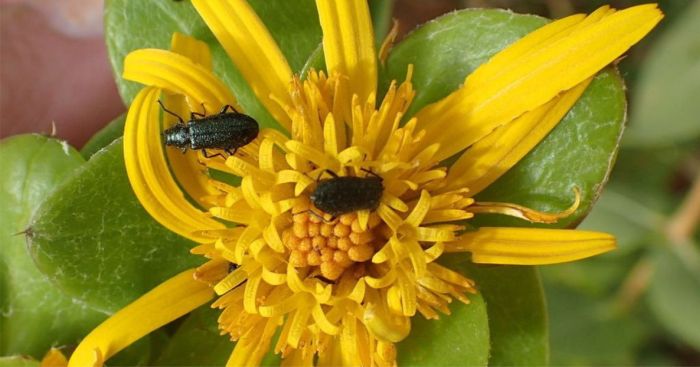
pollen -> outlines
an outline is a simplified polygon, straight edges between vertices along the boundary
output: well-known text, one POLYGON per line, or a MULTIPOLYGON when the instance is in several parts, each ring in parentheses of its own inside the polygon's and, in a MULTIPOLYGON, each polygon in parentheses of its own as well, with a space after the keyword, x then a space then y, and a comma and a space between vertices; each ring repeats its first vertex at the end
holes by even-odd
POLYGON ((379 227, 381 220, 375 213, 370 214, 369 221, 364 231, 358 219, 357 213, 348 213, 335 218, 303 201, 293 207, 293 224, 283 231, 283 242, 290 251, 289 262, 295 267, 313 267, 312 271, 329 280, 337 280, 348 268, 354 268, 353 265, 370 260, 374 254, 386 241, 380 236, 379 227))

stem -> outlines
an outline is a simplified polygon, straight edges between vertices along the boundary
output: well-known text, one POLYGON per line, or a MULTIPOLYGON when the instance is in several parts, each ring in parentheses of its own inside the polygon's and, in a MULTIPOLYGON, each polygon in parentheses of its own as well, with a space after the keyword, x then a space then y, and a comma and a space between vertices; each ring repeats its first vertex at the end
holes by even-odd
POLYGON ((654 265, 648 257, 644 257, 636 263, 634 267, 626 277, 622 285, 614 302, 614 308, 617 312, 622 314, 628 312, 645 291, 654 272, 654 265))
POLYGON ((700 220, 700 173, 694 181, 689 193, 687 194, 680 207, 672 216, 668 222, 666 228, 666 234, 672 245, 682 244, 688 241, 692 236, 700 220))
POLYGON ((551 18, 555 19, 564 17, 573 14, 575 11, 574 7, 569 0, 545 0, 550 13, 551 18))

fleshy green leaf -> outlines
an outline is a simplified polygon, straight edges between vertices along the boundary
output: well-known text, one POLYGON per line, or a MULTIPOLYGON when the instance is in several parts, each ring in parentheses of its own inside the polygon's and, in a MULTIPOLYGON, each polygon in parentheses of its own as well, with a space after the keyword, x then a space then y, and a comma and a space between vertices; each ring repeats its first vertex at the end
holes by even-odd
POLYGON ((643 63, 640 72, 640 78, 635 91, 631 114, 631 124, 624 142, 633 146, 650 146, 671 145, 700 137, 700 124, 697 119, 700 114, 700 106, 697 102, 697 97, 700 93, 700 20, 700 1, 691 3, 681 15, 656 42, 643 63))
POLYGON ((116 118, 90 138, 90 139, 83 147, 80 152, 86 160, 88 159, 98 151, 105 147, 123 135, 126 114, 123 114, 116 118))
MULTIPOLYGON (((190 314, 184 322, 180 325, 161 355, 153 365, 158 366, 200 366, 205 365, 210 366, 225 365, 235 346, 235 342, 231 341, 227 335, 221 335, 218 329, 217 319, 222 311, 218 309, 212 309, 206 306, 202 306, 190 314)), ((261 366, 280 366, 281 358, 271 347, 261 362, 261 366)), ((281 330, 272 339, 271 345, 274 346, 281 330)))
POLYGON ((391 80, 404 81, 408 64, 414 64, 413 82, 416 95, 407 115, 412 115, 421 108, 446 96, 459 87, 463 82, 465 77, 499 51, 531 31, 547 23, 544 18, 526 15, 519 15, 508 11, 496 10, 462 10, 442 16, 419 27, 393 48, 388 58, 382 87, 387 88, 391 80))
MULTIPOLYGON (((105 20, 105 32, 109 54, 121 96, 128 105, 142 86, 136 83, 126 81, 121 78, 124 57, 131 51, 142 48, 154 48, 169 49, 172 32, 178 31, 195 37, 207 43, 211 48, 215 73, 230 87, 247 113, 254 117, 264 126, 273 127, 279 126, 257 99, 245 81, 189 2, 166 0, 136 1, 121 0, 108 0, 106 5, 105 20)), ((321 41, 321 32, 317 14, 313 0, 287 1, 283 0, 251 0, 249 2, 270 31, 294 71, 300 71, 306 61, 321 41)))
POLYGON ((0 314, 0 355, 24 354, 41 358, 52 345, 72 344, 104 318, 104 314, 98 313, 79 300, 75 300, 65 294, 37 269, 28 253, 23 232, 27 229, 30 217, 42 200, 48 195, 72 172, 85 162, 80 154, 66 143, 40 135, 20 135, 0 141, 0 156, 3 160, 0 170, 0 219, 0 261, 0 300, 2 307, 0 314))
MULTIPOLYGON (((576 104, 548 136, 517 164, 497 181, 477 196, 477 200, 515 203, 546 212, 556 212, 566 209, 574 200, 573 187, 579 188, 582 194, 580 206, 574 214, 553 225, 538 225, 538 227, 574 227, 583 220, 599 196, 603 187, 607 180, 619 147, 619 140, 623 129, 626 105, 623 84, 617 72, 613 70, 606 70, 597 76, 576 104)), ((479 225, 518 226, 533 226, 522 220, 501 216, 486 216, 479 217, 475 222, 479 225)))
POLYGON ((669 245, 655 252, 655 273, 649 289, 648 299, 652 310, 665 328, 688 344, 700 350, 700 311, 700 259, 700 250, 697 244, 690 243, 685 245, 669 245))
POLYGON ((227 335, 220 335, 217 320, 221 310, 211 308, 207 306, 202 306, 190 314, 184 322, 180 325, 163 352, 153 365, 158 366, 214 366, 225 365, 235 345, 227 335))
POLYGON ((489 326, 486 307, 482 295, 469 295, 471 303, 466 305, 459 302, 454 302, 450 305, 451 315, 441 315, 440 320, 427 320, 419 315, 412 318, 412 331, 408 337, 397 345, 397 360, 399 366, 483 366, 487 364, 489 356, 489 326))
POLYGON ((549 356, 549 336, 547 326, 547 314, 543 291, 537 269, 533 267, 495 266, 483 266, 471 265, 468 274, 473 277, 487 305, 490 331, 491 348, 489 366, 542 366, 548 364, 549 356))
POLYGON ((119 139, 97 153, 77 172, 46 199, 38 210, 31 224, 30 250, 40 269, 51 276, 61 287, 78 299, 104 311, 115 311, 168 278, 203 261, 200 256, 189 255, 189 250, 194 244, 172 233, 153 220, 144 210, 134 195, 127 178, 123 160, 122 140, 119 139))

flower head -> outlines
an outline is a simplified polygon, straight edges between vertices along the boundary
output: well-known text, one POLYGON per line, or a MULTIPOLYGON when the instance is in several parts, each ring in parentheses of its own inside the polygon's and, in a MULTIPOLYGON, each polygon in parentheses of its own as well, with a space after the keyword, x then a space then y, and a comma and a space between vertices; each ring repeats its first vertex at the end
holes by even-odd
MULTIPOLYGON (((178 275, 115 315, 85 339, 70 363, 105 359, 136 338, 212 298, 212 288, 218 297, 211 307, 220 308, 219 328, 237 342, 228 364, 256 365, 271 348, 291 365, 393 365, 397 356, 394 344, 409 335, 412 317, 418 313, 431 320, 447 313, 453 300, 469 303, 468 295, 475 292, 475 282, 435 261, 445 252, 470 252, 474 263, 543 264, 575 260, 613 249, 614 237, 602 233, 567 230, 512 228, 468 228, 469 219, 484 212, 512 215, 534 222, 551 223, 569 215, 578 207, 579 194, 575 189, 571 207, 559 213, 542 213, 513 203, 475 202, 474 195, 486 188, 529 152, 562 118, 587 87, 594 74, 621 55, 655 25, 662 15, 652 4, 617 12, 605 6, 587 17, 578 14, 546 25, 506 48, 467 77, 462 87, 412 116, 405 116, 415 94, 411 81, 413 70, 409 65, 403 80, 393 80, 384 96, 377 96, 377 59, 366 1, 318 1, 327 71, 309 71, 304 79, 294 75, 271 36, 246 1, 193 1, 194 5, 256 94, 284 131, 263 128, 257 139, 231 155, 210 157, 191 151, 184 155, 167 150, 172 175, 161 146, 158 100, 184 116, 215 111, 228 104, 242 111, 233 95, 212 72, 208 46, 192 38, 175 33, 171 51, 148 49, 133 51, 125 61, 124 77, 147 85, 130 106, 124 138, 126 167, 135 193, 148 212, 164 226, 200 244, 191 251, 209 259, 202 267, 178 275), (352 177, 343 189, 358 192, 342 196, 346 202, 321 202, 321 184, 352 177), (161 306, 160 316, 125 332, 111 320, 137 319, 161 306), (236 186, 210 177, 206 170, 218 170, 241 178, 236 186), (457 154, 456 162, 450 166, 441 163, 457 154), (373 194, 361 190, 378 191, 377 201, 368 200, 373 194), (180 186, 189 194, 194 204, 183 195, 180 186), (341 210, 354 205, 360 210, 341 210)), ((175 121, 165 115, 164 129, 175 121)))

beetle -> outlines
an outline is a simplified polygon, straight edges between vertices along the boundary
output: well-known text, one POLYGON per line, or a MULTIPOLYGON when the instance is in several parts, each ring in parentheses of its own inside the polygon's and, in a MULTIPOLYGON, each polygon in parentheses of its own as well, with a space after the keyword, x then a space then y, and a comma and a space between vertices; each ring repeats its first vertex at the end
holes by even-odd
POLYGON ((209 155, 205 149, 222 149, 229 154, 234 155, 237 149, 248 144, 256 138, 259 132, 259 126, 256 120, 249 116, 238 112, 230 105, 225 105, 219 113, 207 116, 203 114, 192 112, 189 120, 186 124, 181 117, 167 109, 160 100, 158 102, 161 108, 178 119, 178 123, 164 131, 162 135, 167 146, 173 146, 179 148, 184 152, 188 149, 202 149, 205 157, 210 158, 223 155, 219 154, 209 155))
POLYGON ((344 176, 340 176, 329 170, 325 170, 333 177, 328 179, 319 180, 318 184, 310 196, 311 201, 315 207, 335 217, 350 212, 367 209, 374 210, 378 207, 383 193, 383 179, 370 171, 372 175, 366 177, 344 176))

